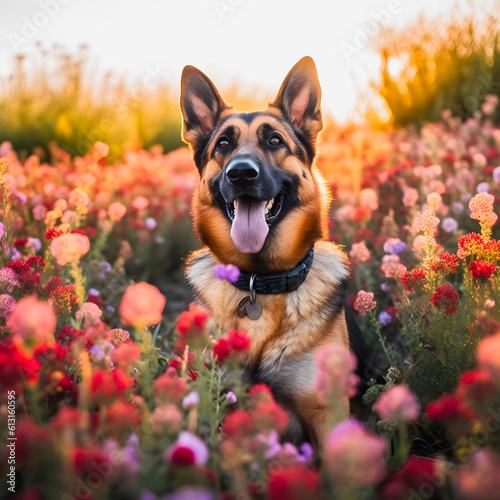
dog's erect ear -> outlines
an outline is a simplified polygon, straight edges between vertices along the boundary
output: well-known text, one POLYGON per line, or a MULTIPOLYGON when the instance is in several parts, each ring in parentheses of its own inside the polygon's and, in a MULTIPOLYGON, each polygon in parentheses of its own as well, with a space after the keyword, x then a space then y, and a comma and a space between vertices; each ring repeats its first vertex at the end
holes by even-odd
POLYGON ((283 113, 285 117, 293 126, 297 128, 308 138, 312 140, 316 140, 317 135, 321 130, 323 126, 320 105, 321 107, 321 89, 318 78, 316 67, 314 61, 309 57, 304 57, 292 68, 286 77, 272 106, 279 108, 283 113))
POLYGON ((191 66, 186 66, 183 71, 181 81, 181 96, 180 103, 183 119, 183 140, 189 143, 195 148, 199 140, 207 136, 213 129, 221 111, 227 107, 213 84, 207 76, 195 67, 191 66))

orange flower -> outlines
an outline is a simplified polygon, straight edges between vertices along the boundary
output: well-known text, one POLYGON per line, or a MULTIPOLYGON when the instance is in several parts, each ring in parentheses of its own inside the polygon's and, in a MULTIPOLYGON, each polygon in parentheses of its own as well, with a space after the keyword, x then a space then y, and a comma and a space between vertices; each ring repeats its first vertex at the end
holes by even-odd
POLYGON ((144 282, 139 282, 128 287, 122 298, 119 309, 122 323, 126 325, 131 325, 138 328, 159 323, 162 318, 162 313, 167 299, 160 292, 157 287, 144 282))
POLYGON ((51 253, 56 259, 58 264, 63 266, 69 263, 77 262, 78 260, 90 250, 90 242, 88 237, 84 235, 76 233, 68 233, 53 240, 50 247, 51 253))

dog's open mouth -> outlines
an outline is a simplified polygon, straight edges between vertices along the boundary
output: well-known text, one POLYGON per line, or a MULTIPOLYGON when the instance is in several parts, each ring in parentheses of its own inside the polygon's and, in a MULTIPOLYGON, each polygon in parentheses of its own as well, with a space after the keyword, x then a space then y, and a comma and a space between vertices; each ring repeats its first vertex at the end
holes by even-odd
POLYGON ((238 198, 231 204, 226 203, 227 214, 232 222, 231 232, 231 236, 238 250, 244 253, 257 253, 262 249, 269 230, 269 226, 273 220, 277 218, 282 209, 284 196, 281 192, 274 199, 261 201, 249 196, 243 196, 238 198))

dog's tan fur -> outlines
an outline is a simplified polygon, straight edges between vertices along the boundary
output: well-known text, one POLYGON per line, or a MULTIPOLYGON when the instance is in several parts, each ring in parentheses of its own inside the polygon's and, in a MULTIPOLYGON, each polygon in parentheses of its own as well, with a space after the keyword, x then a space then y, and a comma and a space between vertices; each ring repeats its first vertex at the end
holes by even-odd
MULTIPOLYGON (((183 76, 181 103, 184 120, 183 138, 191 145, 201 175, 199 187, 193 199, 193 212, 196 231, 207 247, 192 254, 188 262, 187 277, 201 303, 225 329, 247 330, 252 339, 252 347, 244 363, 254 382, 262 382, 270 385, 276 398, 290 413, 290 421, 285 438, 297 443, 307 438, 319 451, 326 438, 328 427, 328 408, 318 400, 313 384, 316 373, 314 355, 321 346, 336 342, 348 345, 348 331, 345 320, 344 305, 348 275, 344 253, 335 245, 326 241, 329 198, 324 182, 311 160, 307 160, 303 144, 297 138, 297 134, 303 134, 315 148, 317 136, 322 126, 319 104, 320 89, 312 60, 305 58, 292 69, 283 84, 276 100, 261 114, 250 120, 226 106, 207 77, 193 67, 187 67, 183 76), (238 151, 255 151, 269 169, 282 169, 296 179, 299 205, 290 210, 267 237, 265 245, 258 254, 245 254, 237 249, 231 237, 231 222, 214 200, 211 179, 220 174, 228 160, 216 151, 217 131, 213 132, 222 120, 235 131, 238 151), (313 263, 305 281, 296 291, 281 294, 257 295, 262 307, 262 315, 255 321, 237 316, 236 305, 248 293, 214 277, 213 268, 217 263, 232 264, 247 272, 262 274, 291 269, 302 259, 313 245, 315 250, 313 263), (272 127, 289 146, 289 152, 264 149, 258 136, 263 124, 272 127), (290 86, 286 83, 293 80, 298 91, 290 97, 290 86), (314 97, 318 102, 314 108, 314 97)), ((345 418, 348 414, 348 403, 346 399, 344 415, 338 417, 345 418)))

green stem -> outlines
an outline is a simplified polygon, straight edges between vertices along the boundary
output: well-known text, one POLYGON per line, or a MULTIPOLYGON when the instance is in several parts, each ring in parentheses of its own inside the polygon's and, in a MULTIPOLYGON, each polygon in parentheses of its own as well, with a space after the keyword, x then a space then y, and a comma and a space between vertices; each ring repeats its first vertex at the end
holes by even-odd
POLYGON ((371 321, 374 326, 377 335, 380 343, 381 343, 383 350, 389 362, 390 366, 394 366, 393 360, 392 359, 389 353, 384 339, 381 333, 380 324, 376 318, 374 313, 372 309, 369 312, 371 321))

